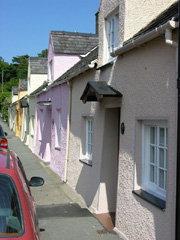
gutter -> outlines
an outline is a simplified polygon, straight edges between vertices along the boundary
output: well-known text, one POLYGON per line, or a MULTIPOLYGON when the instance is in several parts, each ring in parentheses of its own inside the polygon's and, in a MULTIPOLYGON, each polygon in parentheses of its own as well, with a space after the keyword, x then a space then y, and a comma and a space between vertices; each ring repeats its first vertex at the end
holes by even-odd
MULTIPOLYGON (((177 28, 179 25, 179 23, 175 21, 171 20, 166 23, 145 34, 140 36, 135 39, 133 39, 129 42, 126 44, 122 46, 120 46, 114 49, 114 51, 109 54, 113 57, 115 57, 133 49, 153 39, 158 37, 166 32, 167 37, 171 38, 172 36, 172 31, 170 35, 170 32, 171 30, 177 28), (165 31, 167 30, 168 32, 165 31)), ((171 40, 169 42, 167 41, 168 44, 173 44, 170 42, 171 40)))

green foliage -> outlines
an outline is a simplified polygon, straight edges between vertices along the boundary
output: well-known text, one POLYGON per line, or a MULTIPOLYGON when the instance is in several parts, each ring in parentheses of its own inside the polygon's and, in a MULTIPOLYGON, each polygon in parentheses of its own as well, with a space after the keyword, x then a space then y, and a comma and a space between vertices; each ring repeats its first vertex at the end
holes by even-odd
MULTIPOLYGON (((27 78, 28 68, 28 63, 29 55, 25 54, 27 55, 17 56, 12 58, 12 63, 10 64, 4 61, 4 59, 0 56, 0 105, 0 110, 2 113, 4 119, 8 121, 8 106, 11 102, 11 91, 13 86, 18 86, 19 80, 20 78, 25 79, 27 78), (3 80, 3 94, 2 91, 2 78, 3 80)), ((38 57, 47 57, 48 52, 47 48, 40 53, 38 53, 38 57)), ((45 86, 48 84, 44 82, 45 86)))
POLYGON ((3 120, 4 118, 7 122, 8 118, 8 106, 11 102, 11 92, 2 92, 4 93, 0 94, 0 107, 2 114, 3 120))
POLYGON ((38 53, 38 57, 42 57, 47 58, 48 53, 48 49, 44 49, 46 50, 42 50, 41 53, 38 53))
POLYGON ((25 55, 13 57, 12 61, 15 68, 16 68, 17 72, 17 78, 19 78, 26 79, 27 77, 28 65, 28 61, 29 57, 27 54, 25 55))

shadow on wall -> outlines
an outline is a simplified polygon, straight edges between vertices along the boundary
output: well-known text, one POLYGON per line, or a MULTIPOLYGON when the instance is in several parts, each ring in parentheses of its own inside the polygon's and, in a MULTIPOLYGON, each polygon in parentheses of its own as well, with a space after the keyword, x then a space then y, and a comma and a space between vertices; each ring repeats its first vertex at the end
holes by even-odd
MULTIPOLYGON (((104 124, 101 123, 102 128, 98 128, 99 135, 102 140, 102 144, 99 144, 99 140, 98 136, 94 137, 93 157, 92 162, 92 167, 84 164, 79 177, 76 188, 77 192, 82 196, 88 206, 94 205, 98 212, 116 212, 117 183, 118 175, 118 162, 119 140, 119 118, 120 110, 121 109, 117 108, 105 110, 104 124)), ((97 132, 96 130, 93 132, 97 132)))
POLYGON ((44 112, 43 113, 43 122, 41 122, 42 126, 43 126, 42 133, 42 140, 40 149, 39 153, 38 153, 41 158, 46 162, 50 162, 51 160, 51 151, 50 153, 51 145, 51 136, 52 118, 52 112, 51 108, 46 108, 44 112))

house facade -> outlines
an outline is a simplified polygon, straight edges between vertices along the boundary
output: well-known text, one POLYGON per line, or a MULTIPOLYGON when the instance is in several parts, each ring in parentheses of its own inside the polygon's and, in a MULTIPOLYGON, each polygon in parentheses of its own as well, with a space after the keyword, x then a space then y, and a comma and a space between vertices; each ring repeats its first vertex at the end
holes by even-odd
POLYGON ((19 137, 20 138, 21 138, 22 128, 22 118, 23 114, 21 113, 23 113, 21 105, 22 100, 27 93, 27 79, 19 79, 18 92, 18 100, 15 102, 16 106, 15 124, 15 135, 19 137))
POLYGON ((97 35, 93 34, 62 32, 50 32, 48 55, 48 77, 49 85, 37 92, 36 93, 36 109, 35 132, 35 136, 34 151, 36 155, 42 159, 45 164, 49 164, 51 168, 60 176, 62 180, 66 180, 67 168, 67 140, 69 105, 69 89, 71 86, 67 82, 63 80, 59 82, 58 77, 62 76, 66 71, 74 65, 90 50, 97 45, 98 40, 97 35))
POLYGON ((142 239, 175 239, 176 211, 176 150, 177 141, 176 137, 177 127, 177 91, 176 87, 177 71, 177 54, 178 26, 177 21, 178 3, 174 1, 162 1, 154 2, 150 5, 142 1, 137 1, 132 5, 130 1, 113 1, 101 0, 99 14, 99 45, 98 64, 97 68, 79 75, 72 83, 72 100, 70 146, 68 168, 68 182, 83 198, 88 206, 96 213, 116 212, 115 230, 125 239, 133 240, 142 239))
POLYGON ((27 94, 23 99, 23 103, 25 104, 21 104, 23 114, 22 123, 22 128, 21 141, 22 141, 27 145, 28 145, 31 150, 34 151, 34 137, 35 107, 36 107, 35 100, 35 96, 30 94, 32 93, 45 82, 47 81, 47 58, 33 57, 29 57, 28 64, 27 85, 27 94))
POLYGON ((18 99, 18 87, 12 87, 11 96, 12 101, 11 105, 8 108, 8 120, 9 128, 13 131, 15 132, 15 121, 16 109, 16 105, 15 103, 18 99))

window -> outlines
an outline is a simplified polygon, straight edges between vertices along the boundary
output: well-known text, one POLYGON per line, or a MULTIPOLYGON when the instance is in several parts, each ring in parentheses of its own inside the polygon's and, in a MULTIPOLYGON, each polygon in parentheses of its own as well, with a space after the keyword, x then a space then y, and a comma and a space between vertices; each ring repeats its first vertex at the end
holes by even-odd
POLYGON ((115 14, 106 20, 106 30, 107 46, 107 60, 111 60, 113 58, 110 55, 110 54, 118 45, 119 28, 119 16, 117 12, 116 14, 115 14))
POLYGON ((143 189, 152 194, 164 200, 166 199, 166 190, 167 168, 167 162, 168 140, 168 130, 166 126, 165 125, 161 125, 149 124, 144 123, 143 126, 143 150, 142 154, 143 160, 142 185, 143 189))
POLYGON ((20 202, 19 196, 15 185, 13 180, 9 176, 2 174, 0 174, 0 236, 4 238, 15 238, 22 234, 23 232, 23 221, 22 208, 20 202))
POLYGON ((56 137, 57 135, 56 140, 56 144, 57 148, 60 148, 61 144, 61 110, 57 110, 57 118, 56 133, 56 137))
POLYGON ((39 141, 42 141, 43 125, 44 123, 43 122, 43 111, 41 108, 39 111, 38 126, 38 133, 39 141))
POLYGON ((93 117, 88 115, 84 115, 83 117, 82 115, 81 126, 81 136, 80 153, 80 160, 81 162, 86 164, 90 166, 92 166, 92 158, 93 140, 93 126, 94 124, 93 117))
POLYGON ((86 121, 86 155, 87 159, 92 160, 92 154, 93 138, 93 119, 91 118, 87 118, 86 121))

